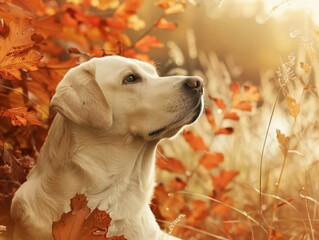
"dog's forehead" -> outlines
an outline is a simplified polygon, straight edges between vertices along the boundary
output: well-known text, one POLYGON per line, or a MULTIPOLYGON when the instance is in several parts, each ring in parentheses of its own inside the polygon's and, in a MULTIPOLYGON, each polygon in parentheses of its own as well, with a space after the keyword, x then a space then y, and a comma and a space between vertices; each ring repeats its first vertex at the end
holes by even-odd
POLYGON ((153 75, 157 75, 157 73, 156 68, 152 65, 146 62, 144 62, 134 59, 126 59, 130 62, 131 60, 132 62, 128 64, 131 64, 136 65, 143 70, 149 74, 153 75))
POLYGON ((108 56, 106 57, 100 59, 100 60, 104 68, 105 67, 110 67, 110 69, 115 70, 121 71, 127 69, 131 69, 133 68, 138 70, 143 71, 147 74, 152 75, 158 75, 155 67, 149 63, 145 62, 135 59, 127 58, 119 56, 108 56))

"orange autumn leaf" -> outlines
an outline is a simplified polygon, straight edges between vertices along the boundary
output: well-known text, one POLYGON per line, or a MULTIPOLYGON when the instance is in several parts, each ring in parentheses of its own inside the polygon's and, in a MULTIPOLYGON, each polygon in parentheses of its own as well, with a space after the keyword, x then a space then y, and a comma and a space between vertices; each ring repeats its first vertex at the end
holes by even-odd
POLYGON ((251 111, 252 109, 252 103, 255 103, 259 101, 260 97, 260 93, 259 89, 255 86, 249 86, 245 85, 243 88, 243 91, 242 91, 239 83, 235 81, 231 84, 230 88, 232 92, 232 106, 237 109, 244 111, 251 111))
POLYGON ((240 118, 236 112, 229 112, 224 114, 224 119, 228 119, 236 121, 238 121, 240 118))
POLYGON ((286 99, 289 114, 293 117, 297 117, 300 111, 300 104, 293 98, 289 96, 287 96, 286 99))
POLYGON ((215 98, 211 96, 209 96, 210 99, 214 101, 218 108, 222 110, 223 111, 225 111, 226 107, 226 105, 223 99, 219 98, 215 98))
POLYGON ((37 34, 42 36, 46 39, 47 38, 50 36, 54 36, 59 35, 63 28, 63 25, 59 22, 58 22, 56 14, 51 16, 46 17, 42 17, 32 22, 34 27, 37 34))
POLYGON ((37 66, 40 61, 41 57, 40 53, 32 49, 31 50, 19 54, 15 56, 6 56, 0 63, 0 74, 4 79, 9 80, 21 80, 21 74, 20 70, 29 71, 34 71, 38 69, 38 66, 37 66))
POLYGON ((155 5, 163 9, 166 15, 167 14, 174 14, 182 12, 184 12, 186 7, 186 1, 184 0, 157 0, 155 3, 155 5))
POLYGON ((279 231, 272 229, 271 232, 271 234, 268 239, 271 240, 279 240, 283 238, 283 234, 279 231))
POLYGON ((167 158, 162 157, 158 159, 156 163, 157 167, 158 167, 161 169, 166 170, 172 172, 184 174, 186 170, 185 167, 181 161, 177 159, 171 157, 167 157, 167 158))
POLYGON ((239 171, 231 170, 225 170, 223 169, 218 176, 213 176, 212 178, 212 182, 215 188, 218 189, 222 190, 226 188, 228 184, 232 182, 235 177, 239 174, 239 171))
POLYGON ((25 9, 27 10, 33 14, 36 14, 43 11, 44 9, 44 5, 43 0, 33 0, 29 1, 19 0, 12 0, 12 3, 16 5, 22 7, 20 8, 25 9))
POLYGON ((214 133, 217 135, 229 135, 233 133, 234 131, 235 130, 231 127, 224 127, 226 128, 221 128, 217 131, 214 133))
POLYGON ((209 216, 210 212, 209 213, 208 205, 205 201, 201 200, 195 200, 191 202, 191 210, 190 212, 191 214, 187 219, 188 224, 192 226, 197 226, 202 224, 205 219, 209 216))
POLYGON ((176 193, 171 193, 167 191, 163 185, 160 185, 155 188, 155 194, 154 192, 155 199, 158 205, 158 210, 161 216, 168 220, 175 220, 179 215, 181 211, 185 206, 185 200, 180 194, 176 193))
POLYGON ((79 238, 79 234, 87 216, 89 215, 90 211, 90 210, 87 205, 87 201, 85 196, 83 195, 76 195, 71 201, 71 211, 67 213, 63 213, 59 221, 54 222, 52 226, 52 233, 54 240, 78 240, 79 238))
POLYGON ((28 112, 28 109, 25 107, 19 107, 17 108, 13 108, 5 110, 0 110, 0 117, 7 117, 11 119, 11 122, 13 126, 25 126, 29 124, 30 125, 36 125, 41 126, 44 124, 40 121, 39 121, 35 115, 37 113, 33 112, 28 112))
POLYGON ((187 183, 181 179, 177 177, 175 179, 170 182, 168 186, 170 190, 171 189, 173 191, 179 190, 183 190, 186 187, 187 183))
POLYGON ((183 131, 183 135, 185 139, 195 152, 196 151, 207 151, 209 150, 208 146, 204 143, 203 139, 199 136, 196 136, 193 132, 189 131, 183 131))
POLYGON ((316 87, 312 85, 306 85, 304 88, 305 91, 312 91, 316 89, 316 87))
POLYGON ((95 1, 91 2, 94 3, 93 6, 96 7, 101 10, 105 10, 103 11, 110 9, 114 9, 118 7, 120 3, 120 1, 118 0, 97 0, 99 1, 95 1))
POLYGON ((117 8, 114 14, 114 16, 125 19, 127 19, 136 14, 137 12, 141 7, 143 3, 143 0, 126 0, 117 8))
POLYGON ((260 99, 260 92, 258 88, 256 86, 252 85, 244 85, 244 89, 243 98, 244 101, 254 102, 258 102, 260 99))
POLYGON ((240 85, 237 81, 233 81, 230 86, 231 92, 232 90, 233 95, 235 95, 235 96, 240 94, 240 85))
POLYGON ((247 102, 242 101, 237 103, 235 105, 234 103, 234 108, 244 111, 251 111, 252 109, 252 105, 247 102))
POLYGON ((34 34, 34 30, 31 24, 31 20, 25 18, 17 22, 11 21, 9 27, 9 33, 7 37, 0 39, 0 74, 4 79, 11 80, 21 80, 21 75, 20 70, 29 71, 33 71, 38 69, 38 65, 41 58, 41 54, 37 51, 32 48, 34 44, 32 40, 32 35, 34 34))
POLYGON ((207 153, 201 157, 199 161, 205 168, 210 169, 217 167, 218 165, 224 161, 224 155, 221 153, 207 153))
POLYGON ((147 35, 135 43, 135 48, 136 48, 143 52, 147 52, 151 49, 149 48, 162 48, 163 46, 163 45, 159 39, 154 36, 148 35, 147 35))
POLYGON ((221 203, 219 203, 215 204, 217 203, 212 204, 212 209, 215 214, 221 216, 229 214, 231 211, 231 209, 226 205, 232 205, 233 203, 232 199, 228 198, 223 200, 223 204, 221 203))
POLYGON ((54 240, 127 240, 123 236, 107 238, 106 236, 108 229, 111 224, 111 218, 106 212, 96 209, 95 208, 91 214, 91 210, 87 207, 87 200, 84 194, 78 194, 73 198, 71 200, 71 211, 67 213, 63 213, 60 219, 52 224, 52 233, 54 240))
POLYGON ((211 109, 207 108, 205 108, 205 114, 207 118, 208 122, 209 123, 211 127, 214 132, 217 131, 218 128, 213 115, 211 109))
POLYGON ((172 22, 170 22, 164 18, 160 18, 154 25, 156 28, 166 30, 173 30, 177 28, 177 24, 172 22))

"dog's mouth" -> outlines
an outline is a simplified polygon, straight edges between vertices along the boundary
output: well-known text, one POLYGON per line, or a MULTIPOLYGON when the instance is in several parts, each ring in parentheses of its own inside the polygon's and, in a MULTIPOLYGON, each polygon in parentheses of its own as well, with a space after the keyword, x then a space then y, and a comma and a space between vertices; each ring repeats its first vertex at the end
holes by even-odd
POLYGON ((199 101, 199 103, 191 113, 180 119, 171 123, 164 127, 162 127, 153 131, 148 134, 148 137, 153 138, 155 138, 161 135, 165 136, 167 132, 169 136, 171 132, 172 132, 176 133, 182 126, 191 124, 191 123, 195 122, 202 112, 203 110, 203 105, 202 101, 199 101))
POLYGON ((159 135, 166 130, 166 127, 162 127, 164 128, 161 128, 157 130, 153 131, 148 134, 149 137, 154 137, 158 135, 159 135))

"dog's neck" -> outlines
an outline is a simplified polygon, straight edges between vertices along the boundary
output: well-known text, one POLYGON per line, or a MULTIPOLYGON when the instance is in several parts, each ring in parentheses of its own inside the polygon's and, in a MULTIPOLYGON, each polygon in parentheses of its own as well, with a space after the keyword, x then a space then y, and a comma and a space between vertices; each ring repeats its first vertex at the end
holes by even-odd
POLYGON ((110 138, 101 131, 92 130, 78 126, 57 114, 50 131, 46 142, 41 151, 37 165, 34 170, 30 175, 30 179, 34 175, 41 176, 42 184, 50 195, 50 188, 55 189, 54 194, 60 194, 69 199, 64 199, 68 204, 70 198, 77 193, 85 193, 89 201, 88 204, 90 208, 98 207, 99 209, 108 211, 114 220, 124 219, 136 215, 140 214, 149 203, 152 195, 154 186, 155 154, 156 142, 146 142, 140 139, 134 139, 129 137, 117 138, 116 142, 114 138, 110 138), (52 172, 47 175, 41 174, 42 170, 47 164, 51 165, 52 172), (124 206, 130 206, 128 211, 124 206), (131 207, 134 204, 135 208, 131 207), (59 181, 63 179, 64 182, 59 181))

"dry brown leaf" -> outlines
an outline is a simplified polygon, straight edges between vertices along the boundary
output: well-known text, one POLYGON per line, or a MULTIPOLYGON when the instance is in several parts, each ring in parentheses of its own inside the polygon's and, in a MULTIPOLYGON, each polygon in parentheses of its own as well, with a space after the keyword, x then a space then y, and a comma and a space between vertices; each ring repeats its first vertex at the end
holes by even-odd
POLYGON ((297 117, 300 112, 300 104, 293 98, 289 96, 286 97, 286 98, 288 109, 289 114, 293 117, 297 117))
POLYGON ((290 138, 284 134, 278 129, 276 129, 277 140, 279 144, 281 150, 284 155, 287 155, 289 148, 289 142, 290 138))

